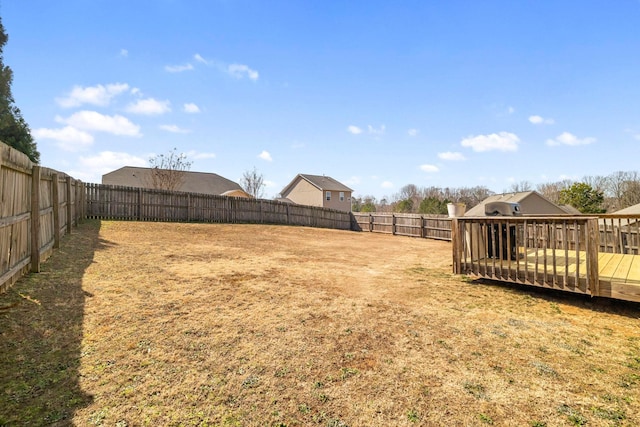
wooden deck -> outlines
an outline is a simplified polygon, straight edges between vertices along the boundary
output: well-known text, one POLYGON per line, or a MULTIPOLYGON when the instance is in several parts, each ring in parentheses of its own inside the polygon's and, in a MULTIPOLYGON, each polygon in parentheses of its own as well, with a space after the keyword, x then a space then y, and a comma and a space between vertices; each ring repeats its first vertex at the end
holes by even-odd
MULTIPOLYGON (((580 291, 587 267, 586 251, 570 251, 568 257, 563 257, 565 251, 547 249, 529 249, 525 257, 521 247, 519 259, 506 265, 503 259, 501 267, 498 260, 491 259, 481 260, 480 265, 487 265, 482 270, 480 276, 488 274, 491 269, 500 269, 500 275, 495 279, 504 280, 505 276, 503 270, 509 270, 505 277, 513 277, 517 278, 524 273, 524 279, 508 281, 527 282, 527 274, 523 272, 524 266, 528 264, 529 276, 534 274, 531 270, 531 266, 539 266, 535 274, 540 276, 545 275, 557 278, 557 286, 550 287, 566 290, 580 291), (577 270, 578 279, 577 288, 575 279, 577 270), (563 280, 564 277, 569 278, 568 283, 563 280)), ((598 295, 611 298, 640 302, 640 255, 605 253, 598 253, 599 286, 598 295)))
POLYGON ((459 274, 467 274, 475 277, 547 288, 601 297, 640 302, 640 215, 607 216, 601 217, 580 215, 573 216, 466 217, 454 218, 452 228, 453 272, 459 274))

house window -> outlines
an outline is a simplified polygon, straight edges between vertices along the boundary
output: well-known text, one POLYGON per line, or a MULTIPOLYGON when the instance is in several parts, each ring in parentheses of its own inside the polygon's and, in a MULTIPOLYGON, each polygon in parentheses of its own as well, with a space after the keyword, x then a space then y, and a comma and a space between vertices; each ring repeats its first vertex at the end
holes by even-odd
POLYGON ((344 192, 339 192, 339 199, 342 203, 344 201, 345 197, 344 192))
POLYGON ((326 200, 329 201, 331 200, 331 191, 326 191, 326 200))

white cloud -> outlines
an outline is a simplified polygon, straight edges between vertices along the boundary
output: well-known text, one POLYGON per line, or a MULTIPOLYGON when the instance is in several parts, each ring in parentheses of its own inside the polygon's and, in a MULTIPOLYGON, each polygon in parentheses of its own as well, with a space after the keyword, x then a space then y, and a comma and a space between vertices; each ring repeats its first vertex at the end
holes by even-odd
POLYGON ((345 184, 348 185, 357 185, 361 183, 361 178, 358 176, 353 176, 351 177, 345 181, 345 184))
POLYGON ((554 119, 550 118, 544 118, 541 116, 537 115, 533 115, 528 118, 528 119, 530 123, 535 124, 553 124, 555 123, 554 119))
POLYGON ((418 129, 412 128, 413 129, 409 129, 407 132, 409 136, 414 137, 418 135, 419 131, 418 129))
POLYGON ((128 55, 129 53, 127 49, 121 49, 120 52, 120 56, 124 57, 128 57, 128 55))
POLYGON ((257 156, 260 158, 266 161, 267 161, 271 162, 272 160, 271 154, 268 151, 264 150, 257 156))
POLYGON ((165 66, 165 71, 169 72, 170 73, 178 73, 186 71, 189 71, 194 69, 193 65, 189 63, 182 65, 169 65, 165 66))
POLYGON ((369 134, 378 135, 383 135, 385 132, 385 125, 381 125, 380 128, 377 129, 370 125, 368 125, 368 130, 369 134))
POLYGON ((186 153, 187 159, 199 160, 216 158, 216 154, 212 153, 198 152, 194 150, 191 150, 186 153))
POLYGON ((143 136, 140 132, 140 127, 131 122, 125 117, 119 115, 109 116, 93 111, 85 111, 75 113, 68 118, 55 117, 57 122, 67 124, 80 130, 105 132, 117 135, 132 136, 143 136))
POLYGON ((437 166, 429 164, 424 164, 420 166, 420 169, 425 172, 432 173, 438 172, 439 170, 439 168, 437 166))
POLYGON ((350 125, 349 127, 348 125, 347 131, 355 135, 360 134, 362 133, 362 129, 356 126, 352 125, 350 125))
POLYGON ((50 129, 44 128, 36 129, 31 132, 34 138, 39 139, 50 139, 56 141, 59 148, 65 151, 78 151, 86 148, 92 145, 94 138, 92 135, 86 132, 79 130, 72 126, 68 126, 58 129, 50 129))
POLYGON ((129 89, 129 85, 125 83, 114 83, 116 84, 99 85, 87 87, 74 86, 70 93, 65 97, 56 99, 57 102, 61 107, 66 108, 76 107, 85 104, 89 104, 101 106, 108 106, 112 98, 128 90, 129 89))
POLYGON ((198 113, 200 112, 200 108, 194 103, 185 103, 183 107, 184 111, 184 112, 192 114, 194 113, 198 113))
POLYGON ((198 62, 202 63, 206 65, 209 65, 211 62, 202 57, 200 54, 196 53, 194 56, 194 59, 198 62))
POLYGON ((442 153, 438 153, 438 157, 443 160, 454 161, 461 161, 466 160, 466 159, 462 153, 458 152, 440 152, 442 153))
POLYGON ((227 72, 232 76, 239 79, 246 76, 253 81, 257 81, 259 77, 259 73, 256 71, 250 68, 246 65, 240 64, 230 64, 227 68, 227 72))
POLYGON ((586 145, 596 142, 596 138, 589 137, 581 139, 578 138, 574 135, 568 132, 564 132, 558 136, 554 139, 547 139, 546 144, 550 146, 567 145, 571 146, 586 145))
POLYGON ((100 182, 102 175, 125 166, 147 167, 148 165, 146 160, 130 154, 121 152, 103 151, 96 155, 86 157, 80 156, 78 165, 81 169, 78 171, 70 171, 70 174, 75 177, 79 177, 88 182, 100 182))
POLYGON ((469 147, 478 152, 490 151, 494 150, 501 151, 517 151, 519 142, 520 140, 517 135, 507 132, 500 132, 487 135, 469 136, 461 141, 461 145, 464 147, 469 147))
POLYGON ((388 181, 384 181, 381 183, 381 187, 387 189, 393 188, 394 186, 392 182, 388 181))
POLYGON ((508 114, 512 114, 516 111, 514 107, 510 106, 508 106, 507 111, 508 114))
POLYGON ((186 133, 190 133, 190 130, 181 128, 176 125, 160 125, 159 128, 166 131, 173 133, 180 133, 184 134, 186 133))
POLYGON ((157 115, 166 113, 171 111, 170 104, 169 100, 161 101, 156 100, 153 98, 148 98, 139 100, 134 103, 130 104, 125 111, 136 114, 151 115, 157 115))

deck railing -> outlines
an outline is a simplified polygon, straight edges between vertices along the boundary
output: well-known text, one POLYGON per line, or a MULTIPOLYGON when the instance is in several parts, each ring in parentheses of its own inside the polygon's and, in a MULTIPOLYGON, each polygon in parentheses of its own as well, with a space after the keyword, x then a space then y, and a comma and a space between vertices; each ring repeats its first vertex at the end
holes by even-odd
POLYGON ((598 295, 599 291, 598 270, 599 230, 597 217, 548 217, 467 217, 455 219, 452 224, 452 241, 454 272, 460 274, 471 274, 478 277, 565 290, 583 294, 598 295))
POLYGON ((640 254, 640 215, 623 215, 609 214, 600 216, 598 222, 598 226, 600 237, 600 252, 612 253, 631 254, 636 255, 640 254))

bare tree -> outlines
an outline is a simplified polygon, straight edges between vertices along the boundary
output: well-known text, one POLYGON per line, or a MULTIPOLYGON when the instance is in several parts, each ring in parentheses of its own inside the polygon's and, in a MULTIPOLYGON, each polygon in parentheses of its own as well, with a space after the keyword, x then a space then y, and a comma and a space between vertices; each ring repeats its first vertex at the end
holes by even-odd
POLYGON ((631 180, 633 181, 628 181, 625 187, 625 190, 619 202, 619 207, 620 209, 628 207, 640 203, 640 180, 631 180))
POLYGON ((533 185, 531 182, 524 180, 526 181, 515 182, 511 185, 508 192, 518 193, 519 192, 524 192, 533 190, 533 185))
POLYGON ((166 154, 160 154, 148 159, 152 168, 150 176, 150 183, 151 188, 173 191, 179 188, 184 181, 186 172, 190 169, 192 163, 187 161, 186 154, 182 153, 177 153, 177 149, 175 148, 166 154))
POLYGON ((560 192, 569 188, 574 182, 570 180, 563 180, 563 181, 541 184, 537 185, 537 191, 544 197, 553 203, 559 204, 560 200, 560 192))
POLYGON ((586 176, 582 178, 582 182, 583 182, 591 186, 593 189, 604 192, 606 191, 610 181, 611 177, 607 177, 598 175, 594 176, 586 176))
POLYGON ((600 190, 604 190, 607 197, 609 199, 607 203, 610 211, 614 211, 638 203, 638 189, 640 185, 640 179, 636 171, 629 172, 617 171, 606 177, 605 186, 600 190))
POLYGON ((241 187, 249 194, 253 196, 256 199, 264 197, 264 187, 266 186, 263 175, 256 170, 255 166, 252 171, 245 171, 242 178, 240 182, 241 187))

